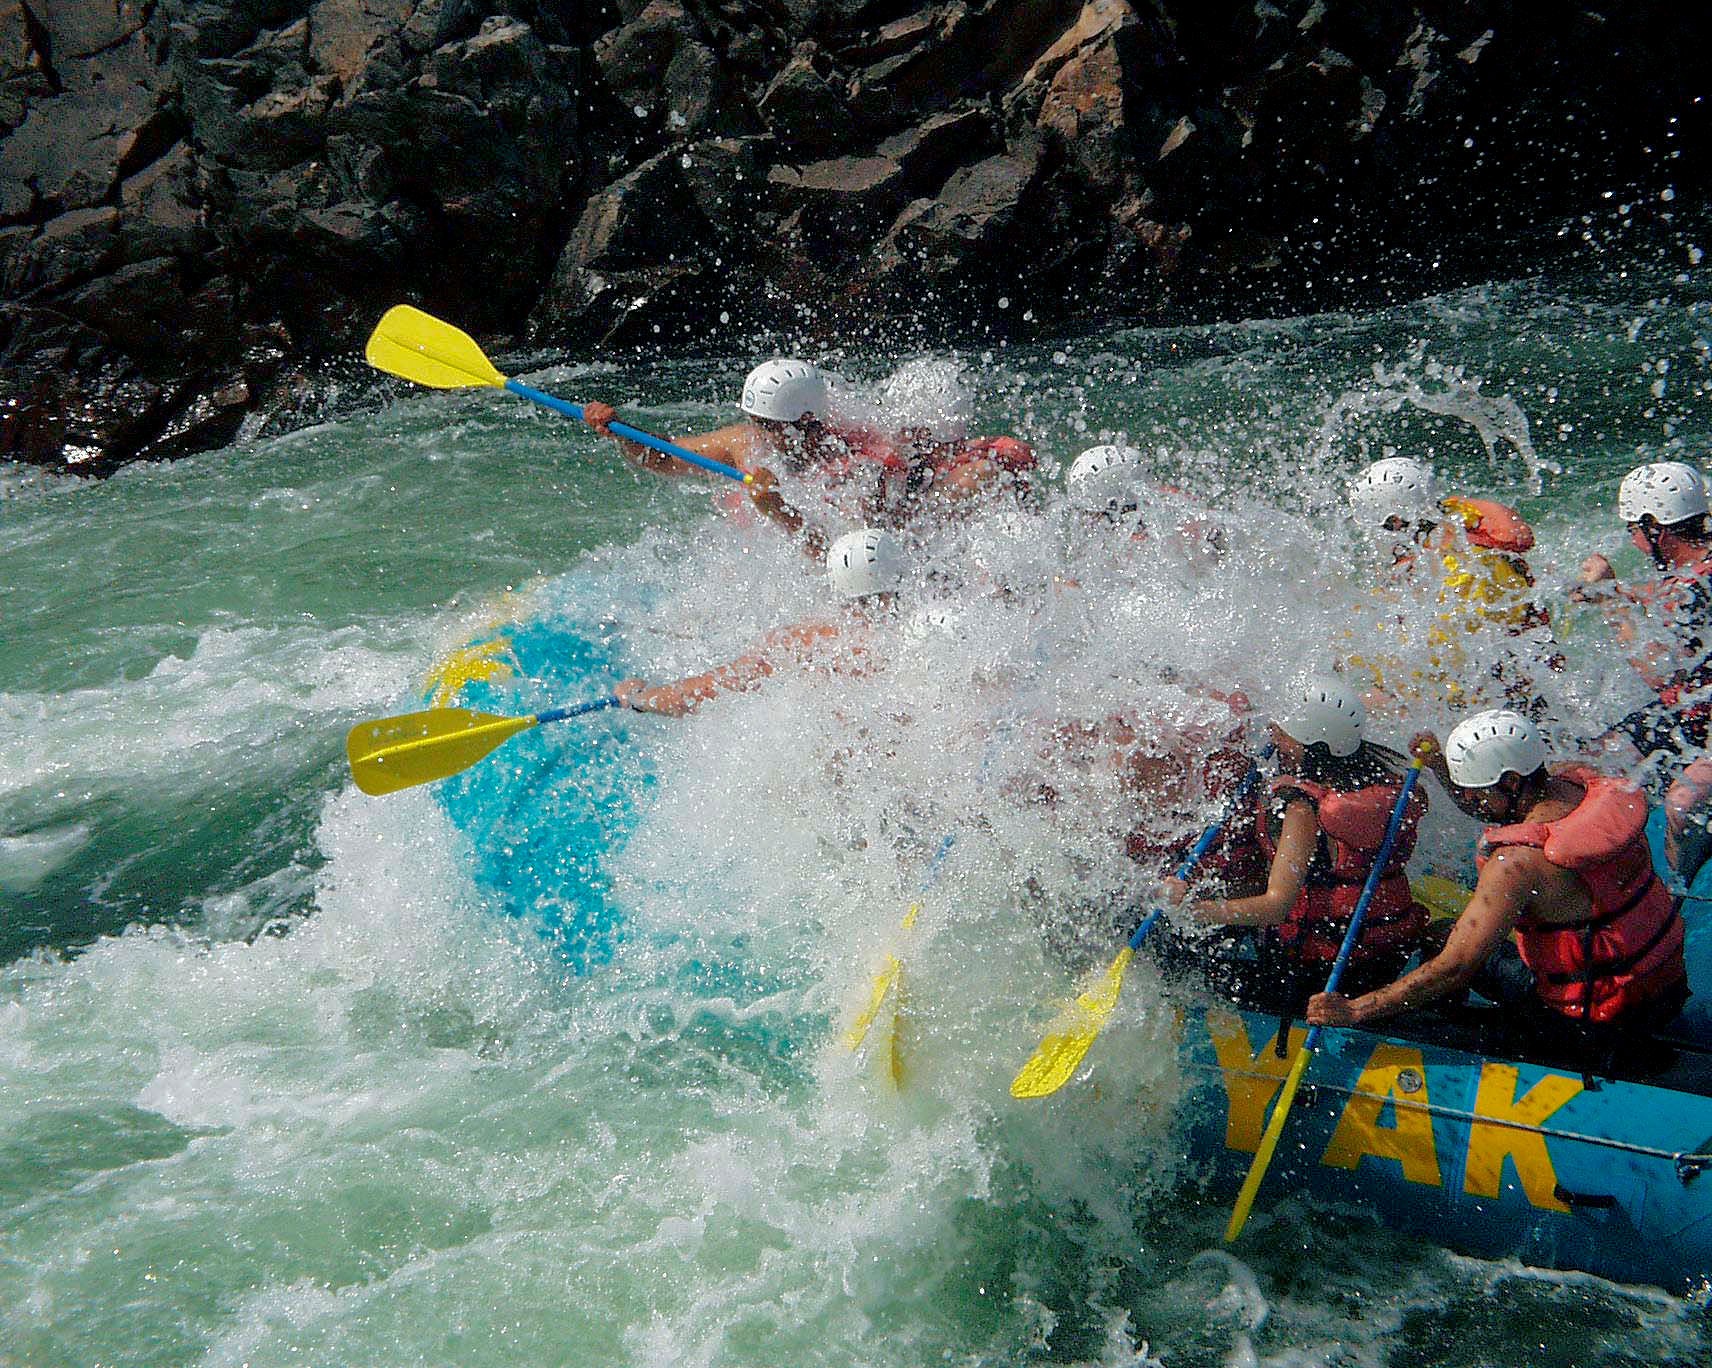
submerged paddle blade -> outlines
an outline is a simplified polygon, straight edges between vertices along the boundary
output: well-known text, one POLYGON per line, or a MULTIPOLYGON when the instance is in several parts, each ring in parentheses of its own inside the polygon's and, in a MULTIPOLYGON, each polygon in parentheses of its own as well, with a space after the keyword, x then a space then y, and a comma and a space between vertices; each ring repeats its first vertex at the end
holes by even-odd
POLYGON ((1125 972, 1136 951, 1127 944, 1117 955, 1100 984, 1080 995, 1055 1021, 1036 1050, 1014 1078, 1010 1090, 1012 1097, 1035 1098, 1050 1095, 1069 1081, 1116 1007, 1125 972))
POLYGON ((1431 874, 1420 876, 1411 881, 1411 892, 1415 901, 1423 906, 1432 920, 1453 919, 1460 916, 1472 897, 1472 891, 1462 887, 1453 879, 1431 874))
MULTIPOLYGON (((853 1052, 861 1047, 888 998, 898 983, 903 967, 897 953, 889 953, 881 970, 875 977, 867 1005, 855 1020, 844 1038, 847 1048, 853 1052)), ((902 921, 901 930, 907 932, 915 925, 921 909, 921 902, 910 905, 902 921)))
POLYGON ((457 328, 406 304, 390 308, 378 323, 365 348, 365 359, 375 368, 425 386, 440 388, 459 388, 475 386, 503 387, 504 380, 473 339, 457 328))
POLYGON ((360 723, 347 734, 347 753, 353 778, 362 793, 378 796, 447 777, 474 765, 511 736, 536 725, 536 717, 505 717, 460 709, 442 708, 360 723))
POLYGON ((465 685, 474 682, 508 678, 518 672, 510 638, 502 636, 491 640, 471 644, 448 654, 429 673, 424 683, 425 689, 431 689, 430 702, 437 708, 449 707, 465 685))

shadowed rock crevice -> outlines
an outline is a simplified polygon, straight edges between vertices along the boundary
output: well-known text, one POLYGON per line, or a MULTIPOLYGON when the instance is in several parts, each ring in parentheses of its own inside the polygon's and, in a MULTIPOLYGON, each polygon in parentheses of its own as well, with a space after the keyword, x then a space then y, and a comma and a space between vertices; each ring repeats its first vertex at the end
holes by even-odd
POLYGON ((322 363, 351 352, 387 304, 416 301, 497 344, 703 347, 755 332, 807 346, 869 326, 892 338, 1320 307, 1518 270, 1558 249, 1558 222, 1633 199, 1648 227, 1703 203, 1708 110, 1702 65, 1712 10, 1661 0, 1535 14, 1499 0, 1043 0, 1025 5, 984 0, 85 0, 0 0, 0 454, 103 471, 131 459, 179 454, 320 412, 322 363))

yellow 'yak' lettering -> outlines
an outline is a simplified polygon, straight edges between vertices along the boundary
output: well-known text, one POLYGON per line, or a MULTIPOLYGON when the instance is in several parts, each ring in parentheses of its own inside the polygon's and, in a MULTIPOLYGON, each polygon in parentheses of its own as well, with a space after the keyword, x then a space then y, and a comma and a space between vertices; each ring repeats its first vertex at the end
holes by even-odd
POLYGON ((1398 1162, 1407 1181, 1436 1187, 1442 1183, 1431 1117, 1427 1110, 1426 1070, 1421 1050, 1381 1041, 1371 1053, 1321 1160, 1327 1165, 1354 1170, 1365 1155, 1398 1162), (1407 1068, 1421 1081, 1417 1093, 1405 1094, 1398 1087, 1399 1074, 1407 1068), (1380 1125, 1381 1115, 1388 1102, 1397 1098, 1394 1126, 1380 1125))
POLYGON ((1291 1030, 1286 1058, 1279 1058, 1275 1048, 1276 1033, 1256 1052, 1251 1048, 1243 1018, 1225 1011, 1208 1011, 1207 1024, 1227 1094, 1228 1107, 1226 1148, 1252 1153, 1258 1148, 1268 1107, 1281 1086, 1292 1058, 1307 1036, 1302 1026, 1291 1030))
POLYGON ((1495 1199, 1500 1192, 1505 1156, 1512 1158, 1526 1198, 1537 1208, 1562 1212, 1570 1209, 1553 1195, 1558 1182, 1543 1135, 1513 1126, 1537 1126, 1584 1089, 1580 1079, 1548 1073, 1520 1098, 1515 1097, 1520 1071, 1513 1065, 1486 1062, 1482 1068, 1475 1107, 1475 1114, 1507 1125, 1472 1124, 1463 1187, 1467 1194, 1495 1199))

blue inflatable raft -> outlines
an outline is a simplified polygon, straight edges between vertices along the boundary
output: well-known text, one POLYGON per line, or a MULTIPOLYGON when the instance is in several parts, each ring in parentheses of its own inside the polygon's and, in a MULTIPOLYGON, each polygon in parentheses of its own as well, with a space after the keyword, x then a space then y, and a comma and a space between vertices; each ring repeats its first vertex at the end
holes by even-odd
MULTIPOLYGON (((609 960, 625 929, 622 908, 612 894, 611 862, 630 836, 654 783, 647 728, 633 726, 630 716, 621 712, 531 729, 512 738, 491 757, 435 786, 436 796, 450 818, 472 842, 477 886, 503 914, 525 921, 554 943, 571 969, 581 973, 609 960)), ((604 695, 620 675, 615 633, 585 632, 551 619, 504 626, 455 653, 432 672, 433 701, 513 714, 604 695)))

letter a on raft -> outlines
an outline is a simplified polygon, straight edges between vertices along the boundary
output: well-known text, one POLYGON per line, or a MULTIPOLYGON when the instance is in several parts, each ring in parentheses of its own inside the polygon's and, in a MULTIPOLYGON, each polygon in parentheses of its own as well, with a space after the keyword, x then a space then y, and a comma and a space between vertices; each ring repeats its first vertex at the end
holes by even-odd
MULTIPOLYGON (((1427 1086, 1430 1074, 1420 1049, 1388 1041, 1377 1042, 1340 1115, 1321 1163, 1353 1171, 1367 1155, 1397 1163, 1405 1180, 1426 1186, 1444 1186, 1427 1086), (1387 1107, 1393 1110, 1392 1125, 1382 1124, 1387 1107)), ((1510 1063, 1482 1062, 1463 1173, 1463 1192, 1476 1197, 1497 1198, 1502 1192, 1506 1158, 1510 1160, 1525 1197, 1537 1209, 1562 1212, 1570 1209, 1555 1196, 1557 1176, 1540 1126, 1584 1089, 1579 1078, 1548 1072, 1518 1097, 1520 1070, 1510 1063)), ((1210 1011, 1205 1019, 1227 1096, 1226 1147, 1251 1154, 1259 1145, 1267 1110, 1289 1068, 1289 1057, 1280 1058, 1272 1037, 1256 1052, 1241 1017, 1228 1011, 1210 1011)), ((1305 1030, 1292 1030, 1286 1057, 1299 1048, 1305 1030)))

